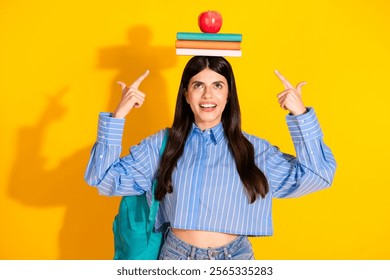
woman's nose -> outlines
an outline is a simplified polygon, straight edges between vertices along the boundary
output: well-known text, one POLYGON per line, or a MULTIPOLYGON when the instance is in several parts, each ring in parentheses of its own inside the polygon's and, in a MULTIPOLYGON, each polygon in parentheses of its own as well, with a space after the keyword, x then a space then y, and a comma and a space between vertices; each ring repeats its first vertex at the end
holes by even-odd
POLYGON ((203 94, 203 98, 210 98, 211 96, 212 89, 210 87, 206 86, 205 86, 203 94))

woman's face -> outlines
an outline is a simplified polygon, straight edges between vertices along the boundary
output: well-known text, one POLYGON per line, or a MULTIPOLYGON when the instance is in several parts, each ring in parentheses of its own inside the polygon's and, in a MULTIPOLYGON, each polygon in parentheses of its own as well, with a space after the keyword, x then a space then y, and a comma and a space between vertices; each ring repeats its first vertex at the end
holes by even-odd
POLYGON ((220 122, 228 97, 228 84, 225 77, 210 69, 206 68, 191 78, 189 82, 187 91, 185 91, 185 95, 187 102, 190 106, 194 115, 195 122, 200 129, 203 130, 214 127, 216 125, 220 122))

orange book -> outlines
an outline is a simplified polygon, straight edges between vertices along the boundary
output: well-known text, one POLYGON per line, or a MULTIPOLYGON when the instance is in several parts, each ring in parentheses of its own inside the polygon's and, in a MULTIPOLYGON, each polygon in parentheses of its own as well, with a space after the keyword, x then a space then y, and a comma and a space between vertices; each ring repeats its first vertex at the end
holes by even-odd
POLYGON ((211 49, 230 50, 240 50, 241 48, 241 42, 219 41, 205 41, 185 40, 176 40, 176 45, 175 43, 176 48, 200 49, 211 49))

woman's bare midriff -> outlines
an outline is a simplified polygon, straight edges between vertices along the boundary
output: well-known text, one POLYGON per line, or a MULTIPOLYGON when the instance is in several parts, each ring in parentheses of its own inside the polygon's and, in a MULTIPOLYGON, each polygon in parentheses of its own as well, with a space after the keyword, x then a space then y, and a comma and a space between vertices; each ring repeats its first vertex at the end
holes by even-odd
POLYGON ((191 230, 186 230, 182 229, 172 228, 172 233, 180 239, 185 242, 194 246, 202 248, 211 248, 220 247, 229 243, 235 239, 238 235, 224 233, 218 232, 205 231, 191 230))

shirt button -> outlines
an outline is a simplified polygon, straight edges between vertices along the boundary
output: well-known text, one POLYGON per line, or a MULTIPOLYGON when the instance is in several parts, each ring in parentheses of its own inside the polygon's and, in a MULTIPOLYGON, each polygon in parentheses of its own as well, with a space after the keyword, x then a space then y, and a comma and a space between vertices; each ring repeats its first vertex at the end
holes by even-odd
POLYGON ((103 155, 100 155, 99 158, 102 159, 103 157, 103 155))
POLYGON ((309 135, 309 133, 304 134, 308 137, 309 135))
POLYGON ((302 124, 306 121, 303 120, 301 120, 300 123, 302 124))
POLYGON ((310 150, 310 154, 314 154, 314 151, 312 150, 310 150))

